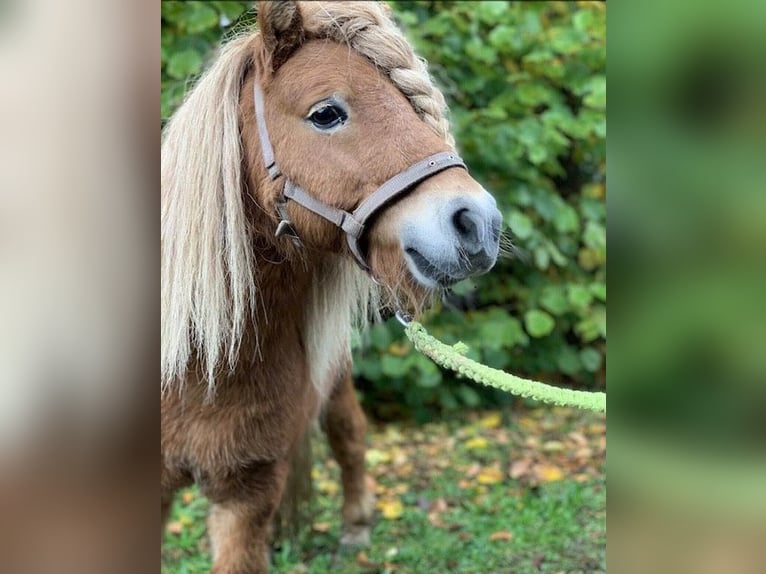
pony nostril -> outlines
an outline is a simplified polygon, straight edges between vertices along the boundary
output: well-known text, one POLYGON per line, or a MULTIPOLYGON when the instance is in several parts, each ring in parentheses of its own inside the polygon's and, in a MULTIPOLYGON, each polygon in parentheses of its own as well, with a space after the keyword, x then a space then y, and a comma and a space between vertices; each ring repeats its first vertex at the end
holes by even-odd
POLYGON ((461 241, 465 247, 471 247, 479 241, 479 230, 476 222, 469 209, 465 208, 460 208, 453 214, 452 221, 453 225, 461 241))
POLYGON ((469 209, 463 208, 455 212, 452 219, 455 228, 461 236, 469 235, 475 227, 475 225, 467 215, 469 209))

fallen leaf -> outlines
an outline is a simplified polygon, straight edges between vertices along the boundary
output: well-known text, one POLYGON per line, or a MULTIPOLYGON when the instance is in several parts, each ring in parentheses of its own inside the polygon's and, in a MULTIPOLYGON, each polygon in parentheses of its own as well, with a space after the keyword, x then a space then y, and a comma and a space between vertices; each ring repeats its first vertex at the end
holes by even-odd
POLYGON ((513 536, 512 532, 506 531, 498 531, 492 533, 489 538, 490 541, 508 541, 512 540, 513 536))
POLYGON ((390 491, 396 494, 403 494, 408 492, 409 490, 409 485, 405 483, 399 483, 394 486, 390 491))
POLYGON ((588 459, 592 457, 593 453, 591 449, 587 447, 583 447, 578 449, 575 453, 575 457, 578 458, 588 459))
POLYGON ((438 513, 430 512, 428 515, 428 520, 431 525, 438 528, 442 528, 446 527, 446 524, 438 513))
POLYGON ((312 526, 313 530, 318 532, 325 533, 329 531, 331 527, 331 523, 327 522, 315 522, 312 526))
POLYGON ((564 473, 558 467, 548 464, 543 464, 535 467, 535 473, 540 481, 545 482, 552 482, 560 480, 564 478, 564 473))
POLYGON ((461 532, 458 536, 458 538, 462 541, 466 541, 471 539, 472 538, 472 534, 468 532, 461 532))
POLYGON ((404 464, 400 465, 395 468, 395 474, 399 477, 409 477, 412 473, 414 469, 413 464, 408 462, 404 464))
POLYGON ((493 412, 479 420, 478 424, 483 427, 487 429, 493 429, 499 427, 501 423, 502 419, 501 413, 497 412, 493 412))
POLYGON ((466 477, 471 478, 475 477, 481 470, 481 466, 477 463, 473 464, 466 470, 465 475, 466 477))
POLYGON ((485 438, 481 437, 476 437, 466 441, 465 446, 469 450, 478 450, 487 448, 489 442, 485 438))
POLYGON ((387 463, 391 460, 391 456, 388 452, 376 449, 368 449, 365 456, 367 464, 371 466, 375 466, 379 464, 387 463))
POLYGON ((542 445, 542 449, 547 452, 556 452, 565 450, 565 445, 559 441, 547 441, 542 445))
POLYGON ((399 500, 380 500, 377 504, 378 509, 381 511, 382 515, 385 519, 392 520, 398 519, 403 514, 404 508, 402 504, 399 500))
POLYGON ((517 460, 512 463, 509 470, 509 475, 512 479, 517 480, 523 476, 529 474, 532 464, 533 460, 526 458, 517 460))
POLYGON ((524 416, 517 420, 517 425, 523 429, 528 430, 535 430, 539 424, 534 420, 527 416, 524 416))
POLYGON ((480 484, 494 484, 500 482, 503 478, 503 473, 499 469, 492 467, 482 469, 478 474, 476 478, 480 484))
POLYGON ((429 510, 432 512, 444 512, 448 510, 448 505, 444 498, 438 498, 431 503, 429 510))
POLYGON ((573 431, 568 434, 569 438, 576 443, 581 446, 587 445, 587 439, 583 433, 579 431, 573 431))
POLYGON ((368 568, 376 566, 376 564, 370 560, 365 552, 361 550, 356 557, 356 561, 360 566, 364 568, 368 568))

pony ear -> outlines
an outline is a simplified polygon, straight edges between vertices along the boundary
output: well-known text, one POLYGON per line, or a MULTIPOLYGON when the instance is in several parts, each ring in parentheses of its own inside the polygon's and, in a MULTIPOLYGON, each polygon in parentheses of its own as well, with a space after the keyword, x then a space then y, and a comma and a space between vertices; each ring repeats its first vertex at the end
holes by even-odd
POLYGON ((258 12, 258 22, 270 65, 271 72, 276 72, 302 44, 305 38, 303 23, 298 3, 294 1, 265 1, 259 3, 258 12))

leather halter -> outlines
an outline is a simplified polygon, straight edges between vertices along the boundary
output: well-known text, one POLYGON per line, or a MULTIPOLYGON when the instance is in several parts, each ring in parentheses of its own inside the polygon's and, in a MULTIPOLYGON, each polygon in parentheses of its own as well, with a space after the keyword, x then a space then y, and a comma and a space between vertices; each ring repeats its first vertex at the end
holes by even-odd
MULTIPOLYGON (((358 264, 369 273, 370 269, 359 243, 365 232, 365 225, 372 217, 390 203, 406 194, 418 183, 442 171, 452 167, 467 169, 462 159, 455 152, 440 152, 417 162, 388 180, 369 196, 363 200, 352 213, 326 204, 305 192, 302 188, 286 176, 281 194, 277 202, 277 210, 280 220, 275 235, 278 237, 288 235, 298 242, 300 240, 287 213, 287 201, 291 200, 332 223, 345 232, 348 245, 358 264)), ((256 79, 254 83, 254 93, 256 120, 264 164, 272 181, 283 175, 276 163, 265 120, 263 93, 256 79)))

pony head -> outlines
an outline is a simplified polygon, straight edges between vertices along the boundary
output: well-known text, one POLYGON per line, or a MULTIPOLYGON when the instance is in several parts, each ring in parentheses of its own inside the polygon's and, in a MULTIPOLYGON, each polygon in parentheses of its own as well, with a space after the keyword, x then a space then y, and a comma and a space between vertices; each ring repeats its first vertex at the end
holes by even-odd
MULTIPOLYGON (((264 95, 265 120, 280 172, 321 203, 350 212, 385 182, 427 156, 452 150, 443 96, 432 83, 425 67, 380 4, 364 2, 265 2, 259 8, 260 35, 254 44, 257 81, 264 95)), ((399 306, 414 308, 428 291, 488 270, 496 261, 501 217, 494 200, 465 170, 457 166, 428 177, 375 216, 364 233, 361 244, 373 276, 393 292, 399 306)), ((308 249, 341 253, 347 250, 341 230, 304 207, 289 202, 288 209, 295 230, 308 249)), ((283 181, 269 182, 263 172, 257 186, 258 202, 268 212, 275 213, 283 181)), ((257 164, 259 141, 245 142, 257 164)))

